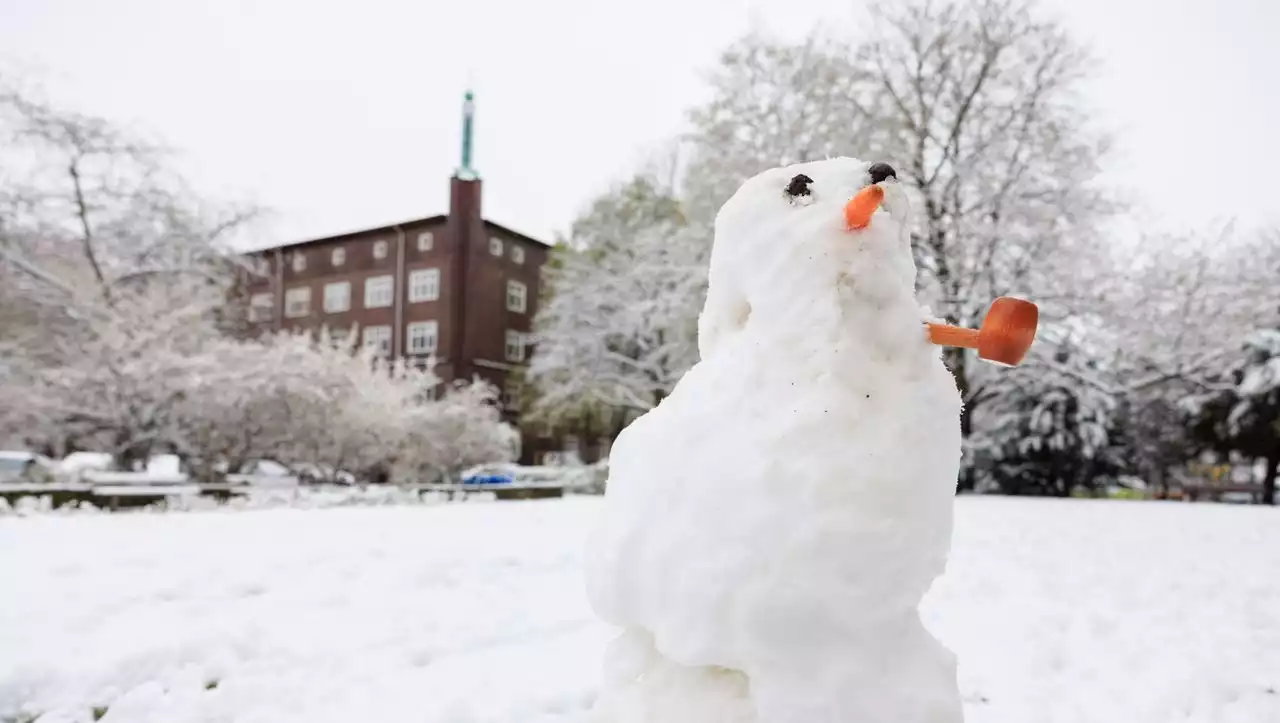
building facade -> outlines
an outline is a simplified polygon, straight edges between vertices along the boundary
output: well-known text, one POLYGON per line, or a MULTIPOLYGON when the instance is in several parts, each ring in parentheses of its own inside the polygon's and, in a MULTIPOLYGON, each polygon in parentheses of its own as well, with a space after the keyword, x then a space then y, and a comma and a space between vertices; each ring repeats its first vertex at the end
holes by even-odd
MULTIPOLYGON (((408 220, 403 222, 269 248, 248 254, 256 272, 248 285, 250 321, 257 330, 328 330, 335 334, 358 333, 358 342, 378 355, 422 365, 434 357, 436 373, 444 383, 481 377, 501 390, 505 419, 519 424, 514 374, 529 360, 527 342, 537 310, 542 267, 548 259, 549 245, 482 218, 482 182, 470 167, 470 93, 464 117, 463 164, 450 180, 449 214, 408 220)), ((522 461, 539 462, 538 440, 525 435, 522 461)))

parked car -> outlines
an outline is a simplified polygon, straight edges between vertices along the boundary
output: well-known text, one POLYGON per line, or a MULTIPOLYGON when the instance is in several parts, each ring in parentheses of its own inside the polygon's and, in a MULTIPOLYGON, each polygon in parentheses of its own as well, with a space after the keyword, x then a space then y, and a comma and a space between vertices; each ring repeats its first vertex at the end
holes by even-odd
POLYGON ((276 461, 268 459, 254 459, 241 466, 239 473, 225 475, 226 480, 229 484, 238 485, 246 485, 256 487, 289 488, 299 486, 299 477, 289 467, 276 461))
POLYGON ((350 485, 355 485, 357 480, 354 474, 345 470, 336 470, 326 465, 318 465, 310 463, 301 463, 292 465, 292 469, 302 484, 307 485, 327 484, 350 485))
POLYGON ((585 467, 531 466, 507 463, 494 463, 475 466, 464 471, 461 475, 462 485, 512 485, 524 487, 572 487, 585 467))
POLYGON ((515 481, 517 465, 505 464, 490 464, 477 466, 466 470, 461 475, 461 481, 463 485, 510 484, 515 481))
POLYGON ((52 460, 42 455, 25 451, 0 451, 0 483, 40 483, 51 483, 57 480, 57 464, 52 460))
POLYGON ((107 471, 112 469, 114 464, 113 458, 110 454, 98 452, 72 452, 56 463, 58 477, 65 482, 81 482, 85 473, 96 471, 107 471))

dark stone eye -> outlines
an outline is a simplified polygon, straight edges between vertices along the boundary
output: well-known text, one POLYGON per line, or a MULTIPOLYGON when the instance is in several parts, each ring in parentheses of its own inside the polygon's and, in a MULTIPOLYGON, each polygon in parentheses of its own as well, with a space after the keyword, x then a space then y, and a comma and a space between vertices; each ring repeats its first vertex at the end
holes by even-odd
POLYGON ((791 179, 785 191, 787 195, 793 198, 800 196, 808 196, 811 192, 809 185, 814 182, 811 178, 803 174, 798 174, 791 179))
POLYGON ((896 172, 889 164, 880 162, 871 165, 868 169, 868 173, 873 184, 882 182, 888 178, 894 178, 896 181, 896 172))

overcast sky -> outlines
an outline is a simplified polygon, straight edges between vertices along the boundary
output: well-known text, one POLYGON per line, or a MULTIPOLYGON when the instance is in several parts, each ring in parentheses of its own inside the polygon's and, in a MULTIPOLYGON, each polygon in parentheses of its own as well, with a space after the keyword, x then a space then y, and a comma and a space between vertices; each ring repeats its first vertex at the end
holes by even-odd
MULTIPOLYGON (((329 2, 320 0, 0 0, 0 57, 39 72, 52 96, 77 108, 143 127, 182 151, 189 176, 207 192, 250 197, 276 211, 258 246, 446 211, 448 177, 457 163, 461 92, 470 81, 477 91, 476 165, 485 180, 485 217, 543 239, 565 228, 590 197, 634 167, 650 149, 681 128, 685 109, 704 93, 700 76, 724 45, 754 26, 794 37, 820 21, 850 24, 857 0, 453 0, 329 2)), ((1048 0, 1050 6, 1094 48, 1105 68, 1091 89, 1091 103, 1119 136, 1119 149, 1107 172, 1136 192, 1145 221, 1174 227, 1202 225, 1217 217, 1236 215, 1249 224, 1280 222, 1280 186, 1274 180, 1280 160, 1280 81, 1280 2, 1270 0, 1048 0)))

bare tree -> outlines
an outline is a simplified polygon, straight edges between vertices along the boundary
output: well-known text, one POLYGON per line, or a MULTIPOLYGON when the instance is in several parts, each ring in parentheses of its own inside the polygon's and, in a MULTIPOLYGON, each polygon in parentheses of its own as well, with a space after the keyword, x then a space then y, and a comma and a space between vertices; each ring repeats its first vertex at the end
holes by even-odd
POLYGON ((0 77, 0 278, 12 293, 6 337, 15 340, 24 329, 23 345, 38 345, 51 338, 49 331, 90 321, 112 310, 115 297, 128 288, 163 278, 191 277, 225 285, 235 260, 218 247, 221 240, 256 216, 256 208, 213 204, 197 198, 169 168, 167 150, 103 119, 52 106, 30 91, 18 91, 18 80, 0 77), (35 329, 17 323, 39 319, 35 329))

